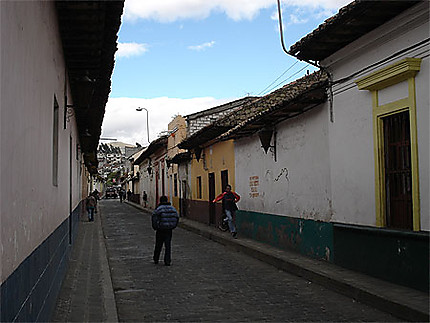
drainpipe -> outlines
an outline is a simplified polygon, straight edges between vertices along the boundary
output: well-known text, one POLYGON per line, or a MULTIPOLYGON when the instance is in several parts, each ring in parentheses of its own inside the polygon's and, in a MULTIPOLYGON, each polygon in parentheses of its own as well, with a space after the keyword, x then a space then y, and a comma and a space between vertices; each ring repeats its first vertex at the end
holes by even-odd
POLYGON ((277 0, 278 12, 280 31, 280 35, 282 48, 285 53, 299 60, 303 61, 320 69, 327 73, 329 80, 329 96, 330 120, 333 124, 334 120, 333 103, 333 88, 332 90, 333 79, 332 75, 328 70, 328 69, 316 63, 309 60, 303 59, 296 56, 287 50, 284 43, 283 33, 282 20, 282 16, 281 9, 280 0, 277 0))
POLYGON ((321 66, 314 62, 304 59, 299 58, 294 55, 286 49, 284 42, 283 34, 282 17, 281 9, 280 0, 277 0, 278 10, 279 23, 280 31, 280 35, 282 48, 285 53, 297 59, 305 62, 318 68, 322 68, 321 66))

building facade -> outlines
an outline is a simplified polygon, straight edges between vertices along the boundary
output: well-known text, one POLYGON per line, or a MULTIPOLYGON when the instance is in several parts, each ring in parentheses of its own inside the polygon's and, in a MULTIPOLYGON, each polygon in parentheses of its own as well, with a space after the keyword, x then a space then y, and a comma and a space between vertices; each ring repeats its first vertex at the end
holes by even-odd
POLYGON ((29 2, 1 1, 1 8, 1 160, 1 235, 0 244, 1 288, 0 321, 49 321, 66 270, 68 258, 76 233, 78 220, 83 210, 83 199, 91 188, 91 176, 97 174, 97 160, 96 149, 101 128, 101 121, 110 85, 110 77, 113 65, 113 55, 116 48, 116 37, 124 2, 113 2, 109 5, 84 3, 79 6, 74 3, 62 3, 51 1, 33 1, 29 2), (81 15, 85 16, 90 6, 96 15, 110 14, 109 29, 101 28, 96 32, 90 30, 98 24, 89 17, 80 21, 79 29, 87 31, 93 43, 88 43, 87 37, 82 37, 78 46, 73 41, 82 36, 76 32, 77 18, 81 15), (99 50, 98 46, 104 46, 92 62, 82 59, 79 67, 75 63, 86 49, 99 50), (88 69, 88 74, 80 69, 88 69), (98 44, 94 39, 101 40, 98 44))
MULTIPOLYGON (((428 63, 429 43, 429 2, 401 2, 353 2, 290 48, 290 53, 310 62, 318 63, 328 76, 326 100, 309 106, 309 111, 282 122, 278 122, 258 116, 228 133, 224 138, 235 138, 236 187, 239 193, 244 192, 237 218, 240 233, 280 247, 291 248, 310 256, 331 261, 339 265, 399 284, 426 291, 429 286, 429 142, 429 67, 428 63), (270 144, 276 151, 276 157, 261 152, 259 135, 269 124, 273 130, 270 144), (346 27, 345 21, 355 21, 364 28, 346 27), (378 13, 376 17, 358 20, 369 12, 378 13)), ((295 102, 287 100, 281 110, 293 109, 295 102)))

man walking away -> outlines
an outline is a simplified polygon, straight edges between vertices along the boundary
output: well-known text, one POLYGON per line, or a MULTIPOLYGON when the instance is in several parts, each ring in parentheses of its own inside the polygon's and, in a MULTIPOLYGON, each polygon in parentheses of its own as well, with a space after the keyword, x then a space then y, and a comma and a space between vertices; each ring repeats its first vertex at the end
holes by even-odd
POLYGON ((177 226, 179 220, 179 216, 175 208, 169 204, 167 196, 161 196, 159 205, 154 211, 152 217, 152 226, 155 231, 156 229, 156 239, 153 259, 155 264, 158 264, 161 251, 163 244, 165 245, 164 262, 166 266, 170 266, 171 262, 171 247, 172 233, 173 229, 177 226))
POLYGON ((231 190, 231 185, 227 184, 224 192, 216 197, 213 201, 213 203, 218 202, 216 201, 222 200, 222 206, 223 210, 225 213, 228 220, 228 223, 230 231, 233 237, 235 238, 237 237, 237 233, 236 228, 233 221, 233 218, 235 215, 236 210, 238 210, 236 203, 240 200, 240 196, 238 194, 231 190))
POLYGON ((86 207, 87 209, 89 222, 95 221, 94 220, 94 212, 96 205, 97 202, 95 197, 93 195, 89 195, 86 199, 86 207))

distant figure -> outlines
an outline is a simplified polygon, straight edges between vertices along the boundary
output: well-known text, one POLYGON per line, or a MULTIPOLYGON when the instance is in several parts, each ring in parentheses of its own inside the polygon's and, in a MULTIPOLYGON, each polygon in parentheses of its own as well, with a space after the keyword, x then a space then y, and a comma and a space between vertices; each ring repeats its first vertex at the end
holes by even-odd
POLYGON ((145 209, 147 206, 147 194, 145 190, 143 193, 142 200, 143 198, 143 202, 145 209))
POLYGON ((100 199, 100 195, 97 189, 96 189, 89 195, 92 195, 95 199, 96 203, 95 205, 94 212, 97 213, 97 206, 98 202, 96 202, 100 199))
POLYGON ((128 188, 127 195, 127 200, 130 201, 132 194, 131 190, 129 189, 128 188))
POLYGON ((123 189, 120 189, 119 192, 120 203, 122 203, 124 195, 123 189))
POLYGON ((156 229, 156 239, 153 260, 154 260, 154 264, 158 264, 160 255, 162 248, 163 244, 165 245, 164 262, 165 266, 170 266, 171 262, 171 248, 172 232, 174 228, 178 225, 179 217, 178 213, 174 207, 169 204, 167 196, 161 196, 159 205, 154 211, 152 217, 152 226, 155 231, 156 229))
POLYGON ((95 221, 94 220, 94 212, 96 205, 96 199, 91 193, 86 199, 86 210, 87 208, 89 222, 95 221))
POLYGON ((222 207, 228 220, 228 223, 230 231, 233 237, 235 238, 237 237, 237 233, 236 228, 233 221, 233 218, 235 215, 236 210, 238 210, 236 203, 240 200, 240 196, 236 193, 232 191, 231 192, 231 187, 230 185, 226 185, 225 191, 221 194, 216 197, 213 201, 213 203, 218 202, 216 201, 222 200, 222 207))
POLYGON ((99 193, 97 189, 95 189, 92 193, 92 195, 97 199, 95 200, 99 200, 99 193))

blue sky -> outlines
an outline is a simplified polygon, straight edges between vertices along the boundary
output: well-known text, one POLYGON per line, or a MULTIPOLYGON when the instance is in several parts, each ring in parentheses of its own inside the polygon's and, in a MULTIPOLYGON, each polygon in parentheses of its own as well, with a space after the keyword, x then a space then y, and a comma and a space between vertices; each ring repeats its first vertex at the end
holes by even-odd
MULTIPOLYGON (((156 139, 159 132, 167 129, 167 125, 176 114, 183 116, 249 95, 258 96, 266 94, 304 75, 308 69, 311 73, 314 68, 289 56, 281 50, 276 1, 272 0, 163 0, 126 0, 124 13, 118 41, 119 45, 112 81, 112 89, 106 109, 102 137, 112 137, 128 143, 146 143, 146 114, 135 110, 138 106, 145 107, 149 110, 150 140, 156 139), (289 68, 291 69, 276 81, 274 81, 289 68)), ((314 29, 327 18, 336 13, 348 0, 288 0, 282 4, 285 43, 287 48, 314 29)))

